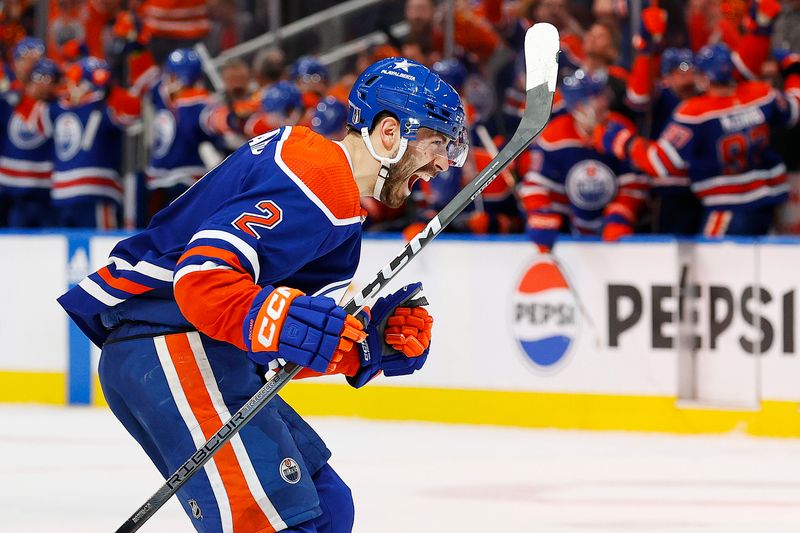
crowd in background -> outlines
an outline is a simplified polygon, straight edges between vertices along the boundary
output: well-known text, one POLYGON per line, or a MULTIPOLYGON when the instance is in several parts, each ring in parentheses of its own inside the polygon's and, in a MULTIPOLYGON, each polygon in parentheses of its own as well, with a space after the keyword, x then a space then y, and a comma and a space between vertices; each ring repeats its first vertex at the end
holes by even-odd
MULTIPOLYGON (((525 108, 523 41, 525 30, 534 22, 550 22, 561 32, 560 81, 550 124, 536 143, 491 185, 447 231, 482 233, 527 233, 541 249, 550 249, 559 234, 597 235, 612 241, 634 232, 716 236, 799 232, 800 185, 792 180, 799 167, 798 104, 800 84, 800 0, 643 0, 636 10, 627 0, 455 0, 453 11, 454 57, 446 57, 445 7, 433 0, 389 0, 344 31, 345 36, 381 29, 387 41, 355 56, 337 76, 320 60, 324 39, 306 39, 227 60, 219 69, 223 87, 213 92, 194 44, 203 42, 213 57, 264 32, 271 26, 266 0, 51 0, 46 35, 35 38, 36 2, 20 0, 2 3, 0 43, 5 61, 0 76, 0 112, 5 130, 0 141, 0 225, 14 228, 67 227, 110 229, 121 226, 124 172, 133 172, 139 185, 137 225, 142 226, 206 172, 209 166, 251 138, 285 124, 307 126, 330 138, 341 138, 346 130, 348 92, 359 71, 377 59, 401 56, 426 64, 460 92, 466 105, 472 146, 468 163, 428 182, 418 181, 405 208, 391 209, 365 197, 366 229, 414 234, 481 170, 517 127, 525 108), (144 119, 147 163, 124 169, 124 133, 144 119), (720 110, 723 97, 733 115, 741 113, 750 138, 730 134, 701 122, 720 110), (713 172, 702 156, 698 139, 718 135, 721 149, 713 172), (407 22, 402 37, 388 31, 390 22, 407 22)), ((336 4, 321 0, 284 3, 284 23, 336 4)))

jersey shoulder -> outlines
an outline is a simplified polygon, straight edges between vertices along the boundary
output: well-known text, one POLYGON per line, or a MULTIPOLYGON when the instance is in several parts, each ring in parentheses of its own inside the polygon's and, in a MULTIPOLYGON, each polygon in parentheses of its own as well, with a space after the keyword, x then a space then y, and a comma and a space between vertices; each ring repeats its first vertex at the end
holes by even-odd
POLYGON ((714 96, 706 94, 689 98, 677 106, 675 113, 676 120, 684 122, 695 123, 716 119, 735 110, 744 106, 755 105, 763 105, 774 99, 775 93, 768 83, 757 81, 739 83, 733 96, 714 96))
POLYGON ((565 114, 556 117, 551 120, 545 128, 540 136, 536 141, 536 146, 546 151, 554 151, 566 148, 572 148, 584 146, 575 127, 574 121, 570 115, 565 114))
POLYGON ((350 224, 361 221, 360 195, 348 157, 341 146, 305 126, 287 127, 276 150, 276 159, 279 165, 298 186, 323 212, 336 225, 350 224))
POLYGON ((737 88, 737 97, 743 104, 762 103, 766 103, 775 97, 775 91, 769 83, 762 81, 746 81, 739 84, 737 88))

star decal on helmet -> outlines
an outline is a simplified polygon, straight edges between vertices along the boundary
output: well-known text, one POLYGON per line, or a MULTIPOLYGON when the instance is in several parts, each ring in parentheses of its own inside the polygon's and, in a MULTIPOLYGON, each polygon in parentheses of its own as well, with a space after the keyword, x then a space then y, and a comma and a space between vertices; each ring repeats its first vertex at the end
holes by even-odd
POLYGON ((408 72, 408 68, 413 65, 406 59, 404 58, 400 61, 395 62, 393 68, 396 69, 403 70, 404 72, 408 72))

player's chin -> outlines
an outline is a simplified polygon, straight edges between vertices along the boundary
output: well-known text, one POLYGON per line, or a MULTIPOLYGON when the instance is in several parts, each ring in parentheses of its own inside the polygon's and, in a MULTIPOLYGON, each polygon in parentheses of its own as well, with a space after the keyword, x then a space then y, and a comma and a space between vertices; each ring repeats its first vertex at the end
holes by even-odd
POLYGON ((381 197, 381 202, 387 206, 393 208, 398 208, 403 206, 410 195, 410 186, 413 185, 411 182, 414 176, 408 178, 399 182, 392 183, 390 186, 385 187, 381 197))

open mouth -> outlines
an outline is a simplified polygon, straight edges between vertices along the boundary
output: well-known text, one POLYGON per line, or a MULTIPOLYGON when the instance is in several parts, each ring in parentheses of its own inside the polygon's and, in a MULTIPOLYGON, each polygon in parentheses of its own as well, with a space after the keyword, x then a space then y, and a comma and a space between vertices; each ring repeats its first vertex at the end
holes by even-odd
POLYGON ((430 180, 432 176, 425 174, 414 173, 410 176, 406 182, 407 193, 410 194, 410 192, 417 181, 421 180, 426 182, 430 180))

